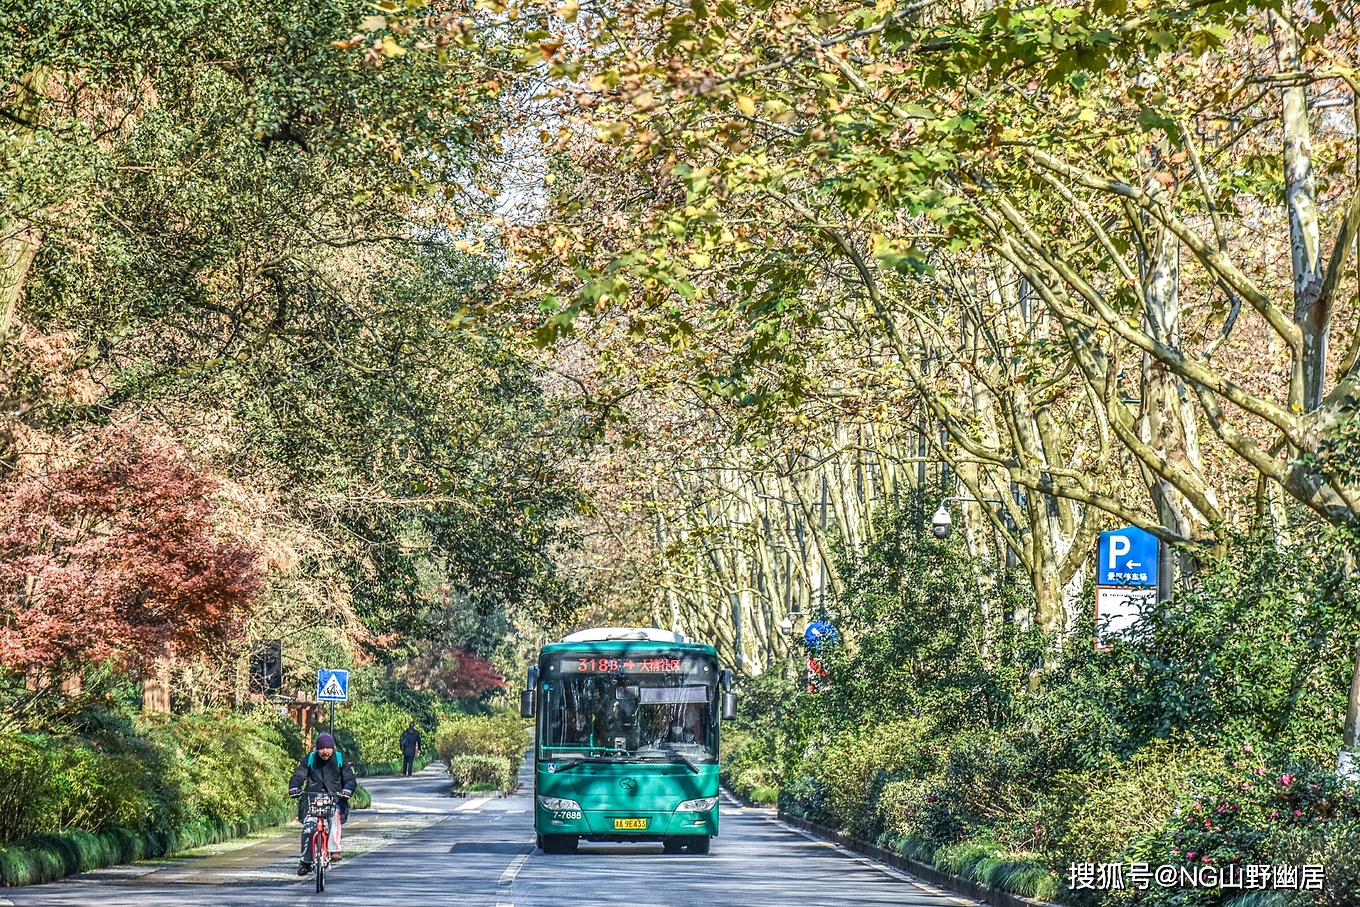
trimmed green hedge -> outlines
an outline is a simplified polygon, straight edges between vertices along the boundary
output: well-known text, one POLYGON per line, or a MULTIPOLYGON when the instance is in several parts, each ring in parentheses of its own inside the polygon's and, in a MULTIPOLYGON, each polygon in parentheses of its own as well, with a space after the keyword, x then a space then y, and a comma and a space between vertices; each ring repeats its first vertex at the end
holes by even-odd
MULTIPOLYGON (((137 832, 121 827, 95 833, 79 829, 35 836, 14 847, 0 847, 0 885, 11 887, 54 881, 68 875, 118 864, 159 857, 218 843, 288 822, 296 816, 296 805, 290 801, 266 812, 258 813, 232 824, 210 819, 179 827, 170 832, 147 831, 137 832)), ((353 809, 371 808, 371 794, 360 784, 350 802, 353 809)))
POLYGON ((186 715, 142 715, 98 702, 75 713, 61 733, 0 733, 0 885, 19 885, 48 881, 73 873, 133 860, 156 857, 223 840, 286 821, 295 814, 295 805, 286 798, 286 782, 297 763, 289 749, 297 748, 274 713, 203 712, 186 715))
POLYGON ((233 823, 205 819, 167 831, 147 830, 138 832, 121 827, 95 833, 79 829, 35 836, 13 847, 0 847, 0 885, 19 886, 52 881, 74 873, 84 872, 116 864, 163 856, 201 846, 217 843, 282 823, 295 815, 295 807, 290 803, 284 803, 266 812, 255 814, 233 823))
POLYGON ((435 748, 441 759, 448 760, 459 755, 476 755, 480 754, 504 756, 518 764, 530 744, 526 722, 519 718, 508 716, 475 716, 455 718, 440 724, 435 736, 435 748))
POLYGON ((440 725, 435 736, 435 749, 447 765, 457 789, 509 790, 513 787, 529 741, 525 722, 518 718, 509 716, 455 718, 440 725))
POLYGON ((513 788, 519 766, 506 757, 493 755, 462 755, 453 757, 448 764, 449 773, 454 780, 455 787, 460 789, 507 790, 513 788))

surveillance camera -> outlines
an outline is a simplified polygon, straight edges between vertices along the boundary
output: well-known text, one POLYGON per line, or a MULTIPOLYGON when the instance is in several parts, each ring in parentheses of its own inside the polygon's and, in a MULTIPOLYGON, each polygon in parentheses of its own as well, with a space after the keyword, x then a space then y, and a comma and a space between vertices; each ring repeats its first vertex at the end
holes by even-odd
POLYGON ((952 518, 946 506, 942 503, 932 518, 932 532, 935 537, 941 539, 947 538, 950 534, 951 530, 952 518))

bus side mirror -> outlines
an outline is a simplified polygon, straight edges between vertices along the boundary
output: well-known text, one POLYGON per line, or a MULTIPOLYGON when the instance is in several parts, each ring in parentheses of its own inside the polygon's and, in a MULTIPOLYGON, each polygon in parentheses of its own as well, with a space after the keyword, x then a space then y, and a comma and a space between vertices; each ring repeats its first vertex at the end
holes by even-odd
POLYGON ((722 720, 734 720, 737 716, 737 696, 735 692, 725 691, 722 695, 722 701, 721 716, 722 720))
POLYGON ((536 712, 536 698, 538 675, 538 666, 530 666, 527 673, 527 688, 520 693, 520 713, 522 718, 533 718, 536 712))
POLYGON ((732 676, 730 670, 725 669, 720 672, 719 678, 721 687, 725 691, 731 691, 732 687, 732 676))

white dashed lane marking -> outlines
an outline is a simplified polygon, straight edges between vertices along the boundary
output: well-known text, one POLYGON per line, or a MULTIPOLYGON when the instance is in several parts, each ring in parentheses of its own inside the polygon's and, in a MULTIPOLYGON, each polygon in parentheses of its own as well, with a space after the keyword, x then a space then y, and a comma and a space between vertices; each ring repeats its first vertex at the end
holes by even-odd
POLYGON ((524 844, 521 852, 511 863, 502 874, 497 883, 498 887, 512 885, 516 877, 533 851, 535 839, 531 839, 524 844))
POLYGON ((479 798, 477 799, 471 799, 467 802, 455 808, 454 812, 465 812, 479 810, 492 800, 489 798, 479 798))

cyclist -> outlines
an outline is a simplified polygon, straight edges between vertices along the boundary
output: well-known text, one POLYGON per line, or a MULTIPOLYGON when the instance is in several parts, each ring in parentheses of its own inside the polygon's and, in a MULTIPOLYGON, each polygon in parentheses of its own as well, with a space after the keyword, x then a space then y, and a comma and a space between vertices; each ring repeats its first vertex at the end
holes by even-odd
POLYGON ((355 790, 357 782, 353 768, 345 763, 343 756, 336 748, 332 734, 322 732, 316 739, 314 752, 303 759, 290 780, 289 793, 291 797, 300 798, 299 818, 304 824, 301 842, 301 859, 297 874, 303 877, 310 872, 316 855, 312 853, 312 837, 316 829, 316 819, 307 815, 307 799, 302 793, 328 793, 339 800, 341 806, 330 821, 329 834, 330 860, 335 862, 340 860, 341 824, 348 811, 348 800, 355 790))

